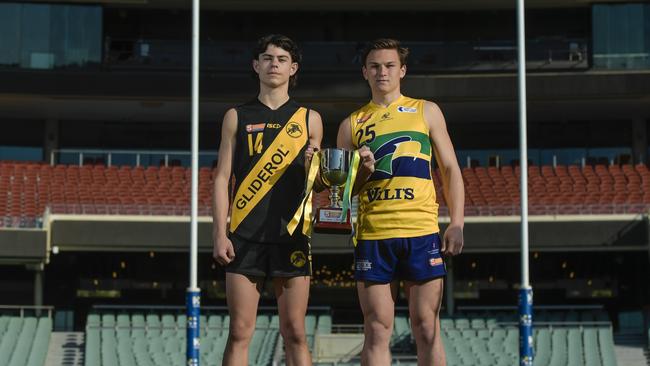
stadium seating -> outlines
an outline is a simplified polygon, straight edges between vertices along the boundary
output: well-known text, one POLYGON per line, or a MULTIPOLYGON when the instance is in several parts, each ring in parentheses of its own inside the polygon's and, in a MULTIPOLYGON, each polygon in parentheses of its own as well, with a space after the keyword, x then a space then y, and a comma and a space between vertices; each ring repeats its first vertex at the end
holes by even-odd
MULTIPOLYGON (((0 219, 0 226, 25 227, 38 226, 38 221, 47 206, 55 213, 72 214, 173 215, 189 215, 190 170, 183 167, 144 167, 89 165, 60 165, 52 166, 40 163, 0 162, 0 219)), ((638 213, 647 211, 650 201, 650 172, 645 164, 633 165, 558 166, 529 166, 529 209, 531 214, 573 214, 638 213)), ((462 168, 466 191, 466 215, 517 215, 519 210, 519 166, 462 168)), ((213 171, 204 167, 199 171, 199 215, 210 215, 213 171)), ((442 216, 447 210, 442 191, 440 170, 436 170, 434 176, 442 216)), ((328 202, 327 191, 315 195, 314 204, 321 206, 328 202)))
POLYGON ((46 359, 50 337, 52 330, 52 319, 44 317, 40 318, 30 317, 0 316, 0 365, 15 366, 43 366, 46 359))
MULTIPOLYGON (((591 323, 596 322, 601 325, 612 321, 604 310, 600 309, 572 310, 561 310, 545 309, 535 309, 534 318, 535 323, 543 323, 545 326, 548 323, 591 323)), ((500 310, 501 311, 460 311, 464 318, 460 318, 460 324, 464 324, 466 318, 471 319, 471 328, 478 329, 482 321, 485 321, 486 327, 491 328, 498 323, 515 323, 518 321, 516 312, 500 310)), ((442 319, 442 325, 452 320, 449 319, 442 319)), ((454 324, 459 324, 458 318, 454 324)), ((460 326, 454 325, 458 328, 460 326)))
MULTIPOLYGON (((85 366, 127 365, 131 366, 150 365, 175 365, 184 364, 186 345, 186 316, 169 314, 145 314, 140 313, 126 314, 103 313, 103 314, 89 314, 86 322, 85 366)), ((201 365, 220 365, 228 336, 229 316, 225 314, 212 314, 201 317, 201 365)), ((267 365, 271 364, 279 334, 279 319, 277 315, 258 315, 255 332, 250 345, 249 360, 251 365, 267 365)), ((306 334, 311 348, 316 333, 332 333, 332 320, 329 314, 310 314, 306 318, 306 334)))
MULTIPOLYGON (((616 366, 614 344, 611 325, 607 316, 604 312, 596 310, 578 311, 540 311, 542 320, 536 318, 534 329, 535 366, 616 366)), ((442 336, 449 366, 501 365, 506 366, 518 364, 519 331, 516 322, 516 315, 509 312, 499 312, 479 317, 474 317, 461 315, 455 318, 441 318, 442 336)), ((398 324, 407 324, 406 316, 398 314, 395 320, 395 328, 393 336, 393 356, 416 354, 412 339, 410 348, 405 348, 403 343, 400 347, 395 347, 395 340, 400 338, 399 331, 403 326, 398 324)))
MULTIPOLYGON (((593 365, 615 365, 613 349, 613 340, 611 334, 611 328, 589 328, 578 326, 561 327, 545 326, 537 326, 534 331, 534 347, 536 351, 534 365, 568 365, 572 366, 593 365)), ((443 339, 450 365, 510 365, 517 364, 519 330, 514 326, 508 326, 489 329, 469 329, 461 332, 457 329, 445 330, 443 339)))
MULTIPOLYGON (((85 366, 112 366, 116 365, 135 366, 168 366, 185 364, 186 336, 186 315, 161 314, 119 314, 105 313, 101 315, 89 314, 86 325, 85 366)), ((228 335, 229 319, 227 315, 213 314, 201 317, 201 339, 200 364, 205 365, 220 365, 228 335)), ((249 359, 251 365, 267 365, 271 363, 279 333, 279 321, 277 315, 272 316, 260 315, 257 319, 256 329, 250 346, 249 359)))
MULTIPOLYGON (((126 365, 130 366, 151 365, 175 365, 184 363, 186 342, 185 335, 185 315, 120 313, 89 314, 86 327, 86 351, 85 366, 126 365)), ((599 310, 581 311, 541 311, 534 328, 535 366, 616 366, 612 329, 606 314, 599 310)), ((517 315, 504 311, 484 314, 478 317, 469 313, 452 318, 441 318, 443 341, 449 366, 514 365, 518 363, 518 329, 514 320, 517 315)), ((229 317, 224 314, 210 314, 201 318, 201 365, 220 365, 228 334, 229 317)), ((259 315, 250 348, 249 359, 251 365, 271 365, 279 335, 279 320, 277 316, 259 315)), ((414 365, 415 345, 410 330, 409 320, 405 314, 396 314, 391 345, 393 356, 393 364, 414 365)), ((330 315, 309 313, 306 318, 306 332, 311 348, 315 333, 332 333, 332 320, 330 315)), ((359 365, 357 359, 335 365, 359 365)), ((9 322, 0 318, 0 329, 7 328, 4 324, 9 322)), ((0 343, 0 352, 9 346, 0 343)), ((20 340, 12 339, 11 348, 20 340)), ((326 362, 318 365, 332 365, 326 362)))
MULTIPOLYGON (((534 332, 536 356, 535 365, 567 365, 571 366, 586 365, 616 365, 613 349, 613 340, 609 318, 603 310, 562 311, 540 310, 534 332)), ((445 318, 441 319, 442 336, 450 366, 480 365, 514 365, 518 356, 518 330, 516 326, 516 314, 505 311, 462 314, 453 319, 445 318)), ((409 322, 406 314, 398 313, 395 319, 391 345, 393 356, 392 365, 416 365, 414 340, 411 336, 409 322)), ((359 365, 359 360, 355 358, 347 362, 337 362, 336 365, 359 365)), ((335 365, 332 363, 316 363, 320 366, 335 365)))

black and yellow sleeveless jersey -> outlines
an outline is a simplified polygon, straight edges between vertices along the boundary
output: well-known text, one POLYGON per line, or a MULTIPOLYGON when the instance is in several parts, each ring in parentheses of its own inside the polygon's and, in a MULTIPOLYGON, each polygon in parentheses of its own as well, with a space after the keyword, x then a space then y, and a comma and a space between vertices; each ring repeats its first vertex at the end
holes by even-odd
POLYGON ((307 120, 308 110, 291 99, 276 110, 272 110, 257 99, 236 107, 238 121, 235 152, 233 159, 233 174, 235 178, 235 192, 240 192, 233 197, 233 211, 230 224, 232 233, 247 240, 262 243, 281 243, 305 239, 298 229, 293 236, 288 234, 286 227, 304 197, 306 174, 304 163, 304 153, 309 141, 309 134, 307 120), (281 141, 275 141, 281 135, 286 139, 296 138, 300 145, 295 145, 294 157, 280 174, 276 174, 275 165, 288 157, 281 141), (240 208, 240 218, 233 231, 234 207, 240 208), (264 192, 260 183, 272 183, 271 188, 264 192), (250 204, 256 195, 263 196, 254 206, 250 204), (268 147, 273 145, 277 152, 267 152, 268 147), (252 170, 256 167, 267 167, 257 172, 252 170), (243 182, 247 187, 239 187, 243 182), (267 161, 260 161, 265 156, 267 161))
POLYGON ((350 115, 350 119, 352 142, 354 147, 368 146, 375 156, 375 171, 359 192, 359 204, 357 228, 357 239, 376 240, 422 236, 438 232, 438 206, 431 173, 432 148, 429 133, 429 128, 424 117, 424 100, 420 100, 401 96, 386 108, 371 102, 350 115))

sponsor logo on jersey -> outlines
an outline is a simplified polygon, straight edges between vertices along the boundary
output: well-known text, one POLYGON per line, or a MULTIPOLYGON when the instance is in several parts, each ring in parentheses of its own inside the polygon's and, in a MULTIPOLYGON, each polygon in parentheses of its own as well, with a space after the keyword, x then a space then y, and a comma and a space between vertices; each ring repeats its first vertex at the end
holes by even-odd
POLYGON ((266 124, 264 123, 259 123, 257 124, 250 124, 246 125, 246 132, 248 133, 259 132, 264 130, 266 124))
POLYGON ((360 260, 355 262, 355 269, 358 271, 367 271, 372 269, 372 262, 371 262, 367 260, 360 260))
POLYGON ((267 123, 266 126, 266 128, 275 129, 279 129, 283 126, 281 124, 277 123, 267 123))
POLYGON ((384 189, 379 188, 375 187, 368 190, 366 192, 369 202, 379 201, 394 200, 400 200, 404 199, 409 200, 414 200, 414 188, 406 188, 384 189))
POLYGON ((300 124, 299 124, 295 122, 291 121, 287 124, 286 129, 286 131, 288 135, 294 138, 298 138, 303 135, 302 134, 303 132, 301 127, 300 124))
POLYGON ((294 251, 290 256, 290 261, 293 266, 299 268, 303 268, 307 261, 306 255, 301 251, 294 251))
POLYGON ((280 146, 272 156, 271 155, 270 161, 266 162, 264 166, 258 171, 255 178, 246 189, 247 192, 242 193, 240 198, 235 202, 237 209, 244 209, 246 206, 260 190, 265 182, 267 182, 275 173, 286 157, 289 153, 289 151, 280 146))
POLYGON ((367 121, 371 118, 373 114, 372 113, 362 116, 356 120, 356 123, 363 123, 367 121))
POLYGON ((398 106, 397 110, 399 111, 397 112, 408 113, 415 113, 417 112, 417 108, 412 107, 398 106))
POLYGON ((443 264, 444 263, 442 258, 430 258, 429 261, 430 266, 438 266, 443 264))

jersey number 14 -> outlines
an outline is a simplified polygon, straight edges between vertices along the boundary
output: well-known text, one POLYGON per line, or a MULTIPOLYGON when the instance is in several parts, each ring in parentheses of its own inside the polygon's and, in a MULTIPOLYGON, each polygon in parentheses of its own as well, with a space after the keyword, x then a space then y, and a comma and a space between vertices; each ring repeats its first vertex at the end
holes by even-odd
POLYGON ((250 133, 247 135, 248 139, 248 146, 249 156, 252 156, 256 154, 260 154, 262 151, 263 147, 262 143, 263 139, 263 133, 259 132, 261 133, 250 133), (252 136, 255 135, 254 137, 252 136))

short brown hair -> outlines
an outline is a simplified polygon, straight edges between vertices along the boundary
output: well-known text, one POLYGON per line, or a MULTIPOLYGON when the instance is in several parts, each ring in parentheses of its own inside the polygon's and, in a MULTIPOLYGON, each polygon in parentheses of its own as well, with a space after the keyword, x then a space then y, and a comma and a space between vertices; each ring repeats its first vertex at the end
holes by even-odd
POLYGON ((362 65, 365 66, 367 58, 370 52, 374 50, 393 49, 397 51, 401 65, 406 65, 409 53, 408 48, 402 47, 399 41, 395 39, 385 38, 381 38, 372 41, 366 45, 363 51, 362 61, 362 65))
MULTIPOLYGON (((293 62, 300 64, 302 60, 302 54, 297 44, 293 40, 286 36, 279 34, 271 34, 259 38, 255 47, 252 53, 252 60, 259 60, 259 55, 265 52, 269 45, 273 45, 286 51, 290 54, 292 64, 293 62)), ((296 73, 290 77, 289 84, 292 87, 296 86, 297 82, 297 73, 296 73)), ((258 79, 260 76, 253 72, 255 78, 258 79)))

